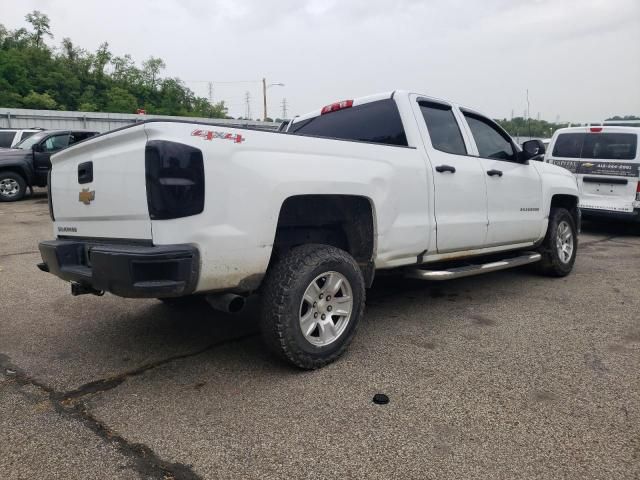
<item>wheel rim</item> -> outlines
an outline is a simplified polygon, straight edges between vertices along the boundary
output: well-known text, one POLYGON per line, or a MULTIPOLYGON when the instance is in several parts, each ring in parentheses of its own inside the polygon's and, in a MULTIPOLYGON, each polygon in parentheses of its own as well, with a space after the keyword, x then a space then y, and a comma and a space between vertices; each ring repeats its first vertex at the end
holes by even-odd
POLYGON ((574 242, 572 229, 568 222, 562 220, 557 227, 557 232, 556 243, 558 255, 561 261, 566 264, 571 260, 574 248, 574 242))
POLYGON ((0 180, 0 195, 11 197, 17 195, 20 190, 20 186, 18 182, 14 179, 10 178, 5 178, 0 180))
POLYGON ((336 341, 344 332, 350 320, 353 308, 353 298, 352 291, 349 281, 343 274, 333 271, 328 271, 317 276, 306 289, 301 302, 299 314, 300 327, 305 340, 316 346, 326 346, 336 341))

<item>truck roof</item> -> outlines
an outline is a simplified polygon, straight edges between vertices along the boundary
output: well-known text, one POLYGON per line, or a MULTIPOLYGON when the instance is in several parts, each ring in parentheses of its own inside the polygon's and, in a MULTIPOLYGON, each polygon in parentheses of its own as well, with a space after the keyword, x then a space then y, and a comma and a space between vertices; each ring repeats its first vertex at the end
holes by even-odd
POLYGON ((294 124, 307 119, 321 115, 325 109, 330 108, 335 105, 337 109, 342 102, 351 102, 351 106, 356 106, 368 103, 391 98, 397 95, 408 96, 413 94, 424 97, 426 99, 444 103, 464 109, 468 111, 481 114, 482 113, 472 108, 463 106, 449 100, 431 96, 423 93, 406 90, 394 90, 355 98, 347 100, 345 99, 334 102, 321 108, 296 117, 291 120, 290 124, 294 124))
MULTIPOLYGON (((356 106, 376 101, 392 98, 396 91, 389 91, 356 98, 352 100, 341 100, 328 105, 337 104, 344 101, 348 101, 353 102, 351 106, 356 106)), ((322 112, 325 107, 312 111, 294 118, 291 123, 295 123, 311 118, 321 115, 322 112)))
POLYGON ((595 133, 599 132, 622 133, 633 133, 637 134, 640 133, 639 127, 629 126, 598 125, 591 125, 589 126, 567 127, 556 130, 555 135, 558 135, 564 133, 586 133, 591 132, 595 133))

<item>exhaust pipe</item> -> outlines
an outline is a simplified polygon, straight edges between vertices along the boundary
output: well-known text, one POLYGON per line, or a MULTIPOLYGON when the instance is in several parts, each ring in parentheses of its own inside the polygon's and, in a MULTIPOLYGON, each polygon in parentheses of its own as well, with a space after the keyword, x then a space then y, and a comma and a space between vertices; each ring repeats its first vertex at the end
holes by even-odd
POLYGON ((228 293, 227 294, 213 295, 208 295, 205 297, 207 302, 215 309, 227 313, 237 313, 242 310, 245 304, 245 298, 239 295, 228 293))

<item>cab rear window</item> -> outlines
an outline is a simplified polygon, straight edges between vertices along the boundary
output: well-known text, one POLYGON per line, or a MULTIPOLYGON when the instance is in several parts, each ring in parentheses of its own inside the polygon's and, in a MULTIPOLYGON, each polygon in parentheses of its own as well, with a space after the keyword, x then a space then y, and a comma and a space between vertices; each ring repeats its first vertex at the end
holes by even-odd
POLYGON ((566 158, 629 160, 635 159, 637 148, 637 141, 638 135, 631 133, 565 133, 558 136, 552 152, 552 156, 566 158))
POLYGON ((370 102, 359 106, 347 108, 294 123, 289 129, 290 133, 329 138, 369 142, 390 145, 407 146, 407 140, 401 119, 396 104, 392 99, 370 102))

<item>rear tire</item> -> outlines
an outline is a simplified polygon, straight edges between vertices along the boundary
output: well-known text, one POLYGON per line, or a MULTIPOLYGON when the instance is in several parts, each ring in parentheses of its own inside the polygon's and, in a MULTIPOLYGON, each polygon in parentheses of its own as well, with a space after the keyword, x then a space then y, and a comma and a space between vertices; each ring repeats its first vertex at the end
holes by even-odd
POLYGON ((26 182, 22 176, 17 173, 10 171, 0 171, 0 202, 8 202, 17 201, 23 198, 26 192, 27 187, 26 182))
POLYGON ((362 273, 356 262, 347 252, 331 246, 315 244, 310 244, 293 248, 282 256, 269 270, 263 284, 261 295, 261 328, 263 337, 268 348, 279 357, 302 369, 315 369, 332 362, 342 355, 354 337, 358 323, 363 313, 365 301, 365 288, 362 273))
POLYGON ((536 270, 543 275, 558 277, 564 277, 570 273, 574 265, 578 247, 578 243, 577 232, 574 220, 569 211, 563 208, 552 208, 549 217, 549 223, 546 235, 538 250, 542 257, 541 261, 535 265, 536 270))

